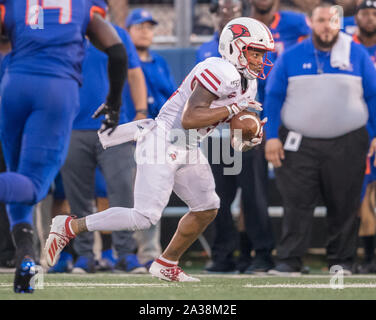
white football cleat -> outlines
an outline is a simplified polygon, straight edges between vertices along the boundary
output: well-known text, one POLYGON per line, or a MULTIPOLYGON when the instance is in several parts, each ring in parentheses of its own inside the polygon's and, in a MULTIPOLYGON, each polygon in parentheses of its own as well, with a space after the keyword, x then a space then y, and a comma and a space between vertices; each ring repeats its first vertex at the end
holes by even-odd
POLYGON ((60 253, 69 242, 72 239, 76 236, 70 231, 69 222, 74 219, 69 216, 63 215, 59 215, 52 219, 51 229, 44 249, 48 266, 53 267, 58 260, 60 253))
POLYGON ((152 264, 149 270, 150 273, 154 276, 166 281, 185 282, 200 282, 200 279, 187 275, 179 266, 170 264, 164 262, 159 259, 156 259, 152 264))

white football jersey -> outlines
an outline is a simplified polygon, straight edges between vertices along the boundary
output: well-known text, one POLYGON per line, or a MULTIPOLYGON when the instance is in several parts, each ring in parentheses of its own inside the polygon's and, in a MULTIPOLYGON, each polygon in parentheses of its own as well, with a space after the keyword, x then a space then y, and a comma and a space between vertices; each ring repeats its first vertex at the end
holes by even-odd
MULTIPOLYGON (((241 84, 241 78, 240 74, 234 66, 229 62, 221 58, 211 57, 200 63, 195 66, 182 83, 178 89, 163 106, 156 120, 159 124, 168 130, 179 129, 183 129, 181 122, 182 115, 185 105, 189 98, 194 88, 195 81, 197 81, 209 91, 218 97, 209 108, 214 108, 228 106, 245 100, 249 101, 254 100, 257 92, 257 80, 247 80, 248 84, 247 89, 243 92, 241 84)), ((209 127, 197 129, 200 140, 211 133, 218 124, 209 127)), ((227 119, 221 122, 227 121, 227 119)))

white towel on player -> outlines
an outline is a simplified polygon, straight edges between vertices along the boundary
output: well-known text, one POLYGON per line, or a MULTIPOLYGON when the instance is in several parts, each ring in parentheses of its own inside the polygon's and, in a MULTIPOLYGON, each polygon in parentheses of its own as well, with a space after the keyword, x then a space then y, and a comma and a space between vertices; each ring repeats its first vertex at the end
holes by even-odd
POLYGON ((108 131, 102 133, 98 132, 99 139, 104 149, 131 141, 137 141, 138 138, 144 135, 150 131, 156 124, 153 119, 144 119, 135 121, 121 125, 119 125, 111 135, 108 135, 108 131))
POLYGON ((350 58, 351 52, 351 47, 352 37, 342 32, 340 32, 337 40, 332 49, 331 56, 331 66, 334 68, 338 68, 341 70, 350 70, 351 68, 350 58))

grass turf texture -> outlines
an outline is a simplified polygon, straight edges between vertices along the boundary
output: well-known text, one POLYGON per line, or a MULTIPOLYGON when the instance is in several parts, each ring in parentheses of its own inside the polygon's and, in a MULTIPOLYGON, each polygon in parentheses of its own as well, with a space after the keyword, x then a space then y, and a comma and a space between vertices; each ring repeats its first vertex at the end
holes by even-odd
POLYGON ((118 299, 127 300, 267 300, 279 299, 308 300, 358 300, 376 299, 376 276, 353 276, 344 278, 344 289, 330 289, 330 277, 321 275, 294 277, 262 277, 242 275, 210 275, 196 274, 202 281, 198 283, 174 283, 162 281, 147 275, 137 275, 98 273, 96 274, 77 275, 67 274, 48 274, 44 276, 44 289, 35 290, 34 294, 13 294, 13 274, 0 274, 0 300, 72 300, 97 299, 104 300, 109 299, 114 300, 118 299))

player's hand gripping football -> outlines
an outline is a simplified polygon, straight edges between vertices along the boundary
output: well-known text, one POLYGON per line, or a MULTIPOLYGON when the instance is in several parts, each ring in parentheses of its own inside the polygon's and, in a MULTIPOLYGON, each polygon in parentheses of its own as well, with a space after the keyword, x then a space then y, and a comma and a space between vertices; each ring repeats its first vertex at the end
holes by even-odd
POLYGON ((262 120, 257 120, 256 118, 251 121, 258 121, 259 123, 259 127, 257 135, 254 136, 249 140, 243 136, 242 138, 238 136, 234 135, 233 135, 231 139, 231 143, 234 149, 238 151, 243 152, 247 151, 262 143, 263 137, 263 128, 267 121, 267 117, 262 120))
POLYGON ((111 135, 116 128, 118 124, 119 120, 119 110, 113 110, 115 109, 109 107, 106 103, 104 103, 98 108, 92 116, 93 118, 97 118, 102 115, 104 115, 105 117, 106 118, 102 121, 102 125, 100 129, 100 133, 102 133, 108 130, 110 130, 107 135, 111 135))
POLYGON ((262 143, 263 135, 263 129, 268 120, 266 116, 264 119, 260 121, 261 128, 257 136, 255 137, 250 141, 245 141, 244 144, 243 151, 246 151, 253 148, 258 145, 262 143))

